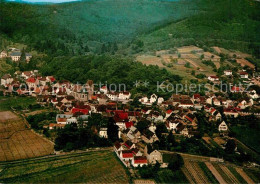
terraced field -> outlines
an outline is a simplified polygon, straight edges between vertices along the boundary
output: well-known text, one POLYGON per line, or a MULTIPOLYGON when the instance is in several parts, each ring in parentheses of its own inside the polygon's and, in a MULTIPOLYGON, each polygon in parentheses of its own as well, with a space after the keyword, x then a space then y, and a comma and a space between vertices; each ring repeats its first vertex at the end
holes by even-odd
POLYGON ((211 162, 207 161, 207 162, 195 160, 189 160, 184 158, 184 165, 182 169, 182 170, 186 177, 190 184, 191 183, 219 183, 223 184, 234 183, 247 183, 249 184, 258 183, 260 178, 259 170, 255 170, 243 169, 239 167, 233 165, 220 163, 216 162, 211 162))
POLYGON ((13 113, 9 111, 0 112, 0 161, 9 161, 21 159, 25 159, 42 156, 49 155, 54 152, 53 144, 49 141, 40 136, 31 130, 30 130, 27 122, 13 113))
POLYGON ((84 153, 59 156, 55 156, 55 157, 27 160, 4 165, 0 165, 0 182, 5 183, 9 182, 14 183, 76 183, 74 182, 81 183, 128 183, 129 181, 128 175, 126 173, 124 168, 121 164, 116 158, 114 154, 111 150, 106 151, 96 151, 84 153))

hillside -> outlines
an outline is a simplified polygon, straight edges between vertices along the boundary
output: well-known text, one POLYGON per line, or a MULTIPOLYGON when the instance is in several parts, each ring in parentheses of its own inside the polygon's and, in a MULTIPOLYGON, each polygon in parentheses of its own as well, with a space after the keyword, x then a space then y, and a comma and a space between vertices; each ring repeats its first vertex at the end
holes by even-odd
POLYGON ((202 47, 219 46, 230 49, 235 49, 247 52, 253 54, 259 58, 260 39, 259 35, 260 29, 260 2, 249 0, 231 0, 227 1, 223 0, 214 1, 206 0, 200 0, 197 4, 200 13, 183 20, 174 22, 168 25, 150 32, 139 37, 144 43, 144 51, 167 49, 178 46, 187 45, 198 45, 202 47))
POLYGON ((58 48, 66 52, 71 52, 74 54, 79 54, 83 51, 87 51, 86 45, 89 47, 97 47, 97 43, 112 42, 118 42, 129 41, 139 34, 153 29, 159 25, 163 25, 172 21, 175 21, 196 13, 195 6, 195 1, 188 0, 174 1, 152 1, 146 0, 142 1, 136 0, 106 0, 102 1, 86 1, 70 3, 60 4, 42 5, 0 2, 0 15, 1 19, 0 28, 0 32, 4 33, 17 42, 24 42, 41 51, 46 51, 50 53, 58 48))

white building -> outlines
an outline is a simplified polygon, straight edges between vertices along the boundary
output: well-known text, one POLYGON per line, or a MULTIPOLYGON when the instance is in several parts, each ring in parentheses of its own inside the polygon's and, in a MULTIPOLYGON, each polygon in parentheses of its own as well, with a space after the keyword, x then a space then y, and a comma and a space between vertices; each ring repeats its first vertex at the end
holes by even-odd
POLYGON ((218 128, 219 132, 227 131, 228 129, 228 127, 226 123, 224 122, 226 121, 222 121, 222 124, 221 122, 218 128))
POLYGON ((104 138, 108 138, 107 132, 107 128, 101 128, 99 132, 99 136, 104 138))
POLYGON ((2 51, 0 54, 0 58, 6 58, 8 56, 6 51, 2 51))
POLYGON ((230 70, 225 70, 224 73, 224 75, 228 76, 232 76, 232 71, 230 70))
POLYGON ((215 81, 219 81, 219 77, 215 76, 209 76, 208 79, 209 80, 213 82, 215 81))
MULTIPOLYGON (((19 61, 21 58, 22 53, 20 52, 12 52, 10 56, 13 62, 14 61, 16 62, 19 61)), ((28 53, 25 53, 25 58, 28 63, 32 57, 32 55, 28 53)))
POLYGON ((1 85, 5 86, 12 83, 13 81, 13 79, 10 74, 5 74, 1 79, 1 85))

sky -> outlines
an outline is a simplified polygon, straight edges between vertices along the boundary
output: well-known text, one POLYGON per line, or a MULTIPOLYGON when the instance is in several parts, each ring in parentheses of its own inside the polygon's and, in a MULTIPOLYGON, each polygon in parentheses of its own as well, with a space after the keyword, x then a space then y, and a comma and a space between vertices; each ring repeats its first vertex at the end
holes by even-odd
POLYGON ((77 1, 81 1, 79 0, 6 0, 9 1, 20 2, 35 3, 59 3, 68 2, 77 1))

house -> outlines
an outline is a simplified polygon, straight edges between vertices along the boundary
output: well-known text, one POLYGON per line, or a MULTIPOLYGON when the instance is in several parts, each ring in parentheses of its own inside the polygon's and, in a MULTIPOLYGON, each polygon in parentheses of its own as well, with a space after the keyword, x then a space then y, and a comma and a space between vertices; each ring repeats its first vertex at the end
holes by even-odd
POLYGON ((30 90, 34 91, 39 83, 38 79, 33 78, 35 77, 31 77, 26 80, 26 84, 28 85, 29 90, 30 90))
POLYGON ((132 149, 136 148, 134 143, 133 143, 129 140, 127 140, 123 145, 127 147, 127 149, 131 150, 132 149))
POLYGON ((159 105, 163 103, 164 101, 165 100, 161 97, 159 97, 157 101, 158 106, 159 105))
POLYGON ((14 79, 12 78, 10 74, 4 74, 6 75, 2 76, 1 81, 1 85, 6 86, 7 86, 7 85, 12 83, 14 79))
POLYGON ((0 54, 0 58, 6 58, 8 56, 6 51, 3 50, 0 54))
POLYGON ((241 98, 243 99, 239 99, 238 102, 239 102, 237 106, 238 108, 243 109, 247 108, 248 107, 253 105, 254 103, 253 99, 245 98, 241 98))
POLYGON ((107 129, 108 128, 101 128, 99 132, 99 136, 103 138, 108 138, 107 129))
POLYGON ((243 89, 241 87, 237 86, 232 86, 230 90, 230 92, 234 93, 243 92, 243 89))
POLYGON ((130 99, 131 93, 126 91, 124 92, 119 92, 118 97, 118 99, 119 101, 128 100, 130 99))
POLYGON ((31 71, 25 71, 21 73, 21 77, 25 78, 23 79, 27 79, 32 76, 33 76, 33 72, 31 71))
POLYGON ((186 109, 194 106, 193 102, 189 99, 183 99, 185 100, 180 100, 179 107, 186 109))
POLYGON ((67 118, 58 118, 56 122, 58 123, 56 124, 62 124, 66 125, 67 123, 67 118))
POLYGON ((50 123, 48 127, 49 127, 50 130, 57 129, 63 129, 65 126, 65 124, 60 124, 50 123))
POLYGON ((225 70, 224 73, 225 76, 232 76, 232 70, 225 70))
POLYGON ((256 91, 257 90, 252 90, 247 93, 247 94, 250 98, 254 99, 258 99, 259 97, 259 96, 256 91))
POLYGON ((218 131, 221 132, 226 132, 228 129, 228 127, 226 123, 224 122, 226 121, 222 121, 219 125, 218 127, 218 131))
POLYGON ((157 101, 157 95, 153 94, 152 94, 150 98, 150 103, 152 104, 157 101))
POLYGON ((140 101, 143 105, 144 104, 148 103, 149 100, 148 97, 141 97, 143 98, 139 99, 139 103, 140 101))
POLYGON ((149 153, 148 151, 147 157, 149 164, 156 164, 156 162, 162 163, 163 162, 162 157, 161 151, 160 153, 158 150, 154 150, 149 153))
POLYGON ((124 150, 124 149, 121 143, 117 141, 117 142, 114 143, 114 150, 115 152, 119 157, 118 153, 120 153, 120 151, 124 150))
POLYGON ((209 80, 213 82, 218 81, 219 81, 219 77, 215 76, 211 75, 213 76, 209 76, 208 79, 209 80))
POLYGON ((127 138, 131 140, 132 142, 137 143, 140 138, 141 138, 141 134, 136 127, 132 126, 131 126, 126 134, 127 138))
POLYGON ((119 155, 120 159, 123 161, 131 161, 133 159, 134 155, 132 151, 130 150, 122 150, 119 155))
POLYGON ((40 85, 45 86, 47 83, 48 82, 46 77, 38 77, 39 83, 40 85))
POLYGON ((220 98, 213 98, 213 104, 216 106, 221 106, 221 102, 220 98))
POLYGON ((225 108, 223 113, 227 116, 230 116, 235 118, 238 117, 239 113, 238 113, 237 109, 233 108, 225 108))
POLYGON ((221 112, 218 112, 215 108, 211 108, 210 113, 213 118, 210 119, 215 121, 221 119, 222 117, 220 113, 221 112))
POLYGON ((159 140, 155 133, 154 133, 148 129, 147 129, 145 130, 144 130, 142 135, 141 136, 142 140, 146 143, 152 143, 159 140))
POLYGON ((195 126, 197 125, 197 119, 195 115, 190 113, 185 116, 185 120, 192 125, 195 126))
POLYGON ((56 79, 52 76, 48 76, 46 77, 47 81, 48 82, 52 83, 55 82, 56 79))
POLYGON ((106 94, 109 99, 113 101, 117 101, 118 99, 118 93, 116 92, 111 92, 113 91, 109 92, 106 94))
POLYGON ((148 165, 148 162, 146 156, 134 156, 134 158, 133 158, 131 163, 133 167, 139 167, 140 166, 141 167, 145 165, 148 165))
MULTIPOLYGON (((13 52, 10 54, 11 60, 16 62, 20 60, 21 58, 22 53, 20 52, 13 52)), ((25 53, 25 58, 28 63, 32 57, 33 56, 29 53, 25 53)))
POLYGON ((101 92, 105 94, 109 93, 108 92, 107 86, 104 86, 100 88, 100 92, 101 92))
POLYGON ((239 73, 240 77, 243 79, 248 79, 248 73, 244 71, 243 71, 239 73))
POLYGON ((79 101, 86 102, 88 101, 88 94, 85 88, 82 87, 84 86, 78 85, 74 85, 72 90, 71 94, 75 99, 79 101))

